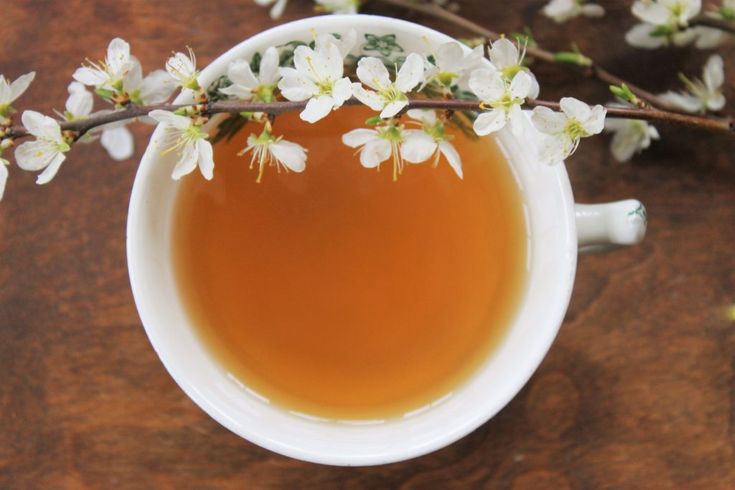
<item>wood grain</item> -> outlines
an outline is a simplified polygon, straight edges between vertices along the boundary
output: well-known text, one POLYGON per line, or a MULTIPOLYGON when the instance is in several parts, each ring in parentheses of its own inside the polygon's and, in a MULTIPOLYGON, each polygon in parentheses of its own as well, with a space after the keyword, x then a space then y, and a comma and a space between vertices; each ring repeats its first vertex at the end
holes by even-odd
MULTIPOLYGON (((52 183, 43 188, 13 167, 0 216, 0 488, 405 488, 601 489, 634 488, 735 488, 733 413, 735 354, 735 325, 725 312, 735 301, 735 169, 733 141, 720 136, 661 128, 664 140, 630 164, 617 165, 606 150, 606 137, 587 142, 568 165, 578 200, 590 203, 635 196, 646 202, 650 218, 649 235, 641 247, 581 258, 573 301, 560 334, 544 363, 526 387, 498 416, 467 437, 445 449, 411 461, 374 468, 333 468, 295 461, 263 450, 226 431, 197 408, 171 380, 149 345, 136 312, 128 284, 124 244, 128 195, 148 128, 138 128, 136 158, 113 164, 95 144, 78 148, 52 183)), ((12 77, 36 68, 39 76, 24 101, 45 112, 63 106, 67 77, 84 57, 99 58, 110 38, 118 35, 128 39, 147 70, 159 66, 170 51, 192 45, 203 65, 235 43, 275 24, 249 0, 196 2, 128 0, 51 2, 38 0, 0 4, 0 72, 12 77)), ((543 1, 491 2, 461 1, 465 15, 506 33, 527 25, 550 49, 566 49, 572 41, 613 71, 652 91, 673 87, 678 69, 696 75, 709 53, 688 49, 640 52, 624 46, 622 30, 634 23, 626 2, 605 2, 609 13, 603 20, 577 19, 561 27, 536 14, 543 1)), ((545 99, 570 91, 589 101, 607 101, 606 89, 559 68, 538 65, 545 99)), ((312 14, 309 2, 290 2, 284 21, 312 14)), ((723 49, 728 79, 733 79, 734 49, 723 49)), ((403 16, 403 12, 381 9, 386 14, 403 16)), ((731 81, 725 95, 735 97, 731 81)))

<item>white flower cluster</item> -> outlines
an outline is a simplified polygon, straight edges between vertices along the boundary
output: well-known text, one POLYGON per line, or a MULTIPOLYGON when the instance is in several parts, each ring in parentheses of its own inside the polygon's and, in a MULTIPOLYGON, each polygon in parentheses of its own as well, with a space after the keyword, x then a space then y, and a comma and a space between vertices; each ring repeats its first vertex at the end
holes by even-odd
MULTIPOLYGON (((133 105, 151 105, 167 101, 177 87, 202 93, 197 81, 198 73, 193 53, 176 53, 166 62, 166 70, 155 70, 143 78, 141 63, 130 53, 130 45, 119 37, 110 42, 105 59, 97 63, 89 62, 75 71, 73 75, 74 81, 68 87, 69 96, 65 105, 65 111, 59 115, 67 122, 82 121, 94 115, 102 115, 133 105), (85 87, 90 87, 104 100, 113 104, 114 108, 93 113, 93 94, 85 87)), ((25 111, 22 118, 23 126, 37 139, 21 144, 16 151, 16 161, 21 169, 33 171, 43 170, 36 182, 40 184, 47 183, 54 177, 75 139, 75 135, 62 133, 59 121, 32 111, 25 111)), ((205 178, 211 178, 213 165, 211 144, 207 141, 208 135, 201 128, 202 122, 185 116, 164 111, 154 111, 149 114, 155 121, 164 122, 170 127, 168 140, 172 142, 169 150, 176 150, 180 157, 172 176, 176 179, 194 169, 198 164, 205 178)), ((129 159, 133 152, 133 138, 126 126, 132 119, 100 125, 82 135, 78 141, 88 142, 99 138, 102 145, 115 160, 129 159)))
POLYGON ((542 10, 543 14, 558 23, 562 23, 568 20, 579 16, 592 17, 600 17, 604 16, 605 12, 604 8, 598 4, 587 2, 584 0, 551 0, 542 10))
MULTIPOLYGON (((489 46, 488 59, 483 58, 483 46, 470 50, 454 41, 431 49, 430 57, 420 53, 408 53, 400 65, 388 67, 383 59, 368 56, 358 59, 355 72, 358 81, 352 81, 345 74, 345 60, 356 41, 356 33, 351 31, 338 38, 329 34, 318 35, 311 46, 300 45, 293 51, 293 66, 278 67, 279 54, 275 48, 268 48, 261 57, 257 74, 253 74, 250 60, 238 60, 231 62, 227 74, 233 85, 220 89, 221 93, 238 100, 268 102, 281 97, 291 101, 307 102, 299 117, 306 122, 315 123, 341 107, 353 97, 379 114, 370 120, 373 127, 355 129, 342 136, 343 143, 358 150, 361 164, 367 168, 377 168, 385 161, 392 161, 394 179, 404 170, 404 161, 414 164, 431 161, 436 165, 442 156, 459 177, 463 176, 460 156, 450 141, 452 135, 445 129, 445 112, 408 110, 408 121, 402 121, 402 116, 409 104, 409 93, 451 97, 457 90, 470 90, 479 100, 481 109, 474 121, 474 132, 482 136, 499 131, 507 125, 514 134, 521 135, 526 117, 521 108, 527 99, 536 98, 539 92, 538 81, 524 64, 525 50, 504 37, 489 46)), ((533 120, 546 135, 542 160, 552 163, 563 160, 575 150, 580 139, 602 131, 605 110, 600 106, 592 108, 574 98, 562 100, 562 114, 543 108, 536 109, 533 120)), ((258 167, 258 182, 262 178, 264 167, 271 166, 301 173, 305 169, 306 150, 273 134, 271 123, 266 121, 262 133, 250 135, 245 153, 252 152, 251 167, 258 167)))
MULTIPOLYGON (((702 13, 702 0, 637 0, 632 7, 632 13, 641 21, 627 32, 626 37, 627 42, 633 46, 648 49, 653 49, 671 45, 682 46, 692 44, 701 49, 709 49, 717 46, 726 40, 727 35, 723 30, 702 26, 690 26, 691 21, 702 13)), ((704 12, 706 17, 729 21, 735 20, 735 0, 722 0, 721 6, 704 12)))

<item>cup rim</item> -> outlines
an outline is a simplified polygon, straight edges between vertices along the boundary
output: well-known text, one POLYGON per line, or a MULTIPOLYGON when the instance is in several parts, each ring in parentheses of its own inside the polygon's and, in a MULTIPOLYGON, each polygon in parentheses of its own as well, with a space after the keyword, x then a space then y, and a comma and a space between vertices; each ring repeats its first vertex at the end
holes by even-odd
MULTIPOLYGON (((520 372, 501 396, 497 396, 491 407, 473 412, 472 416, 447 427, 441 436, 418 446, 381 454, 367 454, 362 456, 318 453, 269 437, 265 431, 257 427, 245 430, 229 418, 216 403, 201 392, 175 364, 173 357, 158 331, 161 322, 153 316, 151 306, 141 287, 144 274, 139 243, 137 222, 146 211, 145 188, 150 168, 159 158, 154 144, 161 131, 160 125, 155 130, 143 156, 133 184, 128 213, 127 240, 127 261, 132 292, 139 314, 147 335, 160 360, 179 386, 200 408, 226 428, 249 441, 274 452, 307 461, 325 464, 350 466, 383 464, 413 458, 442 448, 465 436, 496 415, 524 386, 543 360, 558 332, 569 303, 577 262, 577 248, 572 191, 564 165, 558 165, 552 170, 554 185, 561 192, 566 220, 564 232, 566 236, 564 260, 566 283, 551 311, 546 312, 549 325, 535 342, 533 351, 527 352, 520 372)), ((296 30, 327 29, 345 22, 355 22, 355 15, 331 15, 306 18, 275 26, 242 41, 214 59, 200 74, 207 85, 226 70, 228 63, 268 38, 282 38, 296 30)), ((449 38, 444 34, 421 25, 399 19, 360 14, 360 21, 404 31, 420 31, 449 38)), ((175 102, 186 102, 186 94, 178 96, 175 102)), ((525 300, 518 308, 525 308, 525 300)))

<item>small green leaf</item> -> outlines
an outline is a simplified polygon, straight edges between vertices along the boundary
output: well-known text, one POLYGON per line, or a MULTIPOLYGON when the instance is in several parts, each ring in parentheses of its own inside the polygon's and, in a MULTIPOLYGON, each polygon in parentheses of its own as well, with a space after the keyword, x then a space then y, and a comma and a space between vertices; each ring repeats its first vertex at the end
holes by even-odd
POLYGON ((589 58, 578 52, 558 52, 554 54, 554 60, 558 62, 566 63, 575 65, 580 66, 591 66, 592 60, 589 58))
POLYGON ((365 124, 368 125, 373 126, 381 123, 382 121, 381 117, 376 115, 377 116, 372 116, 366 119, 365 124))
POLYGON ((623 83, 619 86, 613 85, 609 86, 610 91, 617 97, 624 101, 628 102, 634 105, 640 105, 640 100, 630 89, 627 85, 623 83))

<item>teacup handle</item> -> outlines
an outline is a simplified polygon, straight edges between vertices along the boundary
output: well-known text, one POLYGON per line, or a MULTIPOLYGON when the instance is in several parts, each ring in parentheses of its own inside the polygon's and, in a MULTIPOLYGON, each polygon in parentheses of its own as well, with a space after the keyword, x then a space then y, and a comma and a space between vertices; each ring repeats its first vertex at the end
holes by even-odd
POLYGON ((619 201, 601 204, 575 204, 576 224, 578 239, 578 245, 580 253, 600 252, 621 246, 639 243, 645 235, 647 224, 647 218, 646 209, 640 201, 633 199, 619 201))

